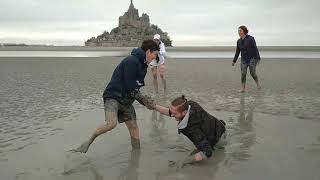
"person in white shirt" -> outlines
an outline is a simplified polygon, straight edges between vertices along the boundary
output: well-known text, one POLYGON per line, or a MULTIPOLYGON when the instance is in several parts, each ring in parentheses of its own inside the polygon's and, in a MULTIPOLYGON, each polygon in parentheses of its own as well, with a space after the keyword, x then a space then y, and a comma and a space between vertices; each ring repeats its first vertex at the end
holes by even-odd
POLYGON ((160 50, 158 55, 150 64, 151 69, 153 78, 154 88, 156 93, 159 93, 158 86, 158 73, 159 73, 162 83, 164 90, 164 92, 166 92, 166 88, 165 69, 165 54, 166 56, 165 44, 159 39, 161 38, 159 34, 155 34, 154 37, 154 41, 159 44, 160 50))

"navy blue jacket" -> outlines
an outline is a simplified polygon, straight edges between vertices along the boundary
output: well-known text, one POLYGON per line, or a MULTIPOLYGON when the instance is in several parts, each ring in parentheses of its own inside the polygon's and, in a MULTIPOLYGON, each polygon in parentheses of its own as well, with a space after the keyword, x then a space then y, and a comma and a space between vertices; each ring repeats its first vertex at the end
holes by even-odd
POLYGON ((256 45, 256 41, 255 41, 254 37, 250 36, 251 35, 246 35, 246 36, 244 39, 240 38, 237 42, 237 47, 236 52, 234 57, 233 62, 236 62, 239 56, 239 55, 241 51, 241 54, 242 60, 249 61, 254 58, 254 59, 259 60, 260 60, 260 55, 258 49, 256 45))
POLYGON ((118 100, 120 102, 126 102, 126 104, 131 104, 135 101, 131 94, 134 90, 139 90, 144 84, 144 79, 146 75, 148 66, 146 62, 146 54, 144 50, 140 48, 137 48, 132 51, 131 55, 127 57, 123 60, 121 62, 116 68, 113 73, 112 77, 103 94, 103 99, 110 98, 118 100))

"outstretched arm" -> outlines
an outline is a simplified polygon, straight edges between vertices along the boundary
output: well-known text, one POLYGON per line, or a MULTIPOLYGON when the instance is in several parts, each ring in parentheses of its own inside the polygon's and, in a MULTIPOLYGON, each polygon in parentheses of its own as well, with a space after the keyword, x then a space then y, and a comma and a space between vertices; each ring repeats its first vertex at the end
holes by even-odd
POLYGON ((132 97, 133 97, 141 104, 145 106, 149 109, 151 110, 155 110, 161 113, 162 114, 170 117, 170 113, 171 115, 169 108, 159 105, 155 104, 154 100, 151 97, 144 95, 141 94, 140 91, 136 90, 131 93, 132 97))
POLYGON ((149 96, 141 94, 141 92, 140 91, 136 89, 137 90, 134 90, 131 94, 131 96, 141 104, 151 110, 155 109, 155 105, 157 104, 155 104, 153 99, 149 96))
POLYGON ((155 110, 161 113, 162 114, 170 117, 170 112, 169 108, 159 105, 156 105, 155 108, 155 110))

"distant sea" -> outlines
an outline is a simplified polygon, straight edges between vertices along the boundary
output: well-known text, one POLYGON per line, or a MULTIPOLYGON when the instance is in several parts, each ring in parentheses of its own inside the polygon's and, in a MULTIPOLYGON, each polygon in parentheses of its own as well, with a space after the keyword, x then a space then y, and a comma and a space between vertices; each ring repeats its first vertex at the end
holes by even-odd
MULTIPOLYGON (((36 47, 28 46, 26 47, 0 47, 0 57, 116 57, 127 56, 133 48, 127 47, 123 48, 95 47, 83 47, 79 46, 59 47, 36 47)), ((235 53, 235 47, 229 46, 217 46, 213 47, 167 47, 167 57, 170 58, 233 58, 235 53)), ((312 58, 320 58, 320 47, 316 46, 262 46, 264 47, 259 47, 261 56, 263 58, 288 58, 299 59, 303 58, 307 59, 312 58)))

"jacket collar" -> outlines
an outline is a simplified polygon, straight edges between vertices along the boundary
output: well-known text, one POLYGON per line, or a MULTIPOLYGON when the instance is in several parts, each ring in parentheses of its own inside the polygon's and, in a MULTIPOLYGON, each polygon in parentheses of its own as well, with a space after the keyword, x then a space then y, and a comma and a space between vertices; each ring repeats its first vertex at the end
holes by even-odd
POLYGON ((187 127, 189 119, 191 106, 189 104, 187 113, 183 119, 183 120, 180 121, 177 126, 179 130, 180 129, 183 129, 187 127))

